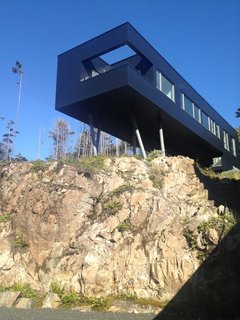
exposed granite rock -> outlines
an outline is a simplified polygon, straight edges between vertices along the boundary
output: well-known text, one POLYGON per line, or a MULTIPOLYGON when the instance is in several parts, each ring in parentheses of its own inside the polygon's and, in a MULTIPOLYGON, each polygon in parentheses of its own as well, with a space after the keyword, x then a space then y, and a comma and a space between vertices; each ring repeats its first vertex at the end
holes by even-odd
POLYGON ((54 309, 58 308, 61 302, 61 300, 59 296, 55 293, 48 293, 48 294, 44 299, 42 304, 42 308, 49 308, 54 309))
POLYGON ((32 308, 33 304, 33 299, 27 298, 20 298, 17 302, 15 306, 17 308, 25 309, 29 309, 32 308))
POLYGON ((17 300, 21 293, 21 292, 18 291, 14 292, 7 291, 5 292, 0 292, 0 307, 12 307, 17 300))
MULTIPOLYGON (((205 245, 201 234, 195 234, 198 226, 212 217, 218 217, 218 210, 208 198, 208 194, 195 174, 193 160, 182 157, 162 157, 155 159, 150 163, 127 157, 109 159, 105 160, 105 169, 95 174, 65 164, 60 170, 56 162, 38 170, 30 163, 14 163, 2 168, 0 183, 0 215, 10 215, 11 221, 0 223, 0 281, 10 285, 17 281, 26 282, 36 289, 48 290, 51 281, 57 281, 68 288, 89 296, 98 296, 125 293, 135 294, 139 297, 153 298, 167 300, 173 297, 199 266, 201 262, 198 256, 198 249, 203 249, 205 245), (186 230, 198 240, 198 247, 191 247, 187 241, 186 230)), ((209 230, 208 237, 215 246, 219 236, 216 230, 209 230)))

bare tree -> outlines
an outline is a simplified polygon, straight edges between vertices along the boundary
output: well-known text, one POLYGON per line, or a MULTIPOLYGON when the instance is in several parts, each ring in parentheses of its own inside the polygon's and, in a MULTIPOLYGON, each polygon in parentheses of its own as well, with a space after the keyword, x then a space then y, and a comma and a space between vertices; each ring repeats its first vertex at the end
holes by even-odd
POLYGON ((53 140, 54 152, 54 158, 57 159, 66 158, 66 156, 68 149, 68 139, 70 135, 75 134, 73 133, 75 132, 71 131, 70 126, 67 122, 62 119, 57 119, 54 126, 53 131, 49 131, 49 137, 53 140))

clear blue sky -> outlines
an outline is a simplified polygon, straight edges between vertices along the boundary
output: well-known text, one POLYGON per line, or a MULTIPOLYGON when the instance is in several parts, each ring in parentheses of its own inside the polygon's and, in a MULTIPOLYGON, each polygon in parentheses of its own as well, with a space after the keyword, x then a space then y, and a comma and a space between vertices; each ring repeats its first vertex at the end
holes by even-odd
MULTIPOLYGON (((18 90, 17 76, 10 71, 17 59, 22 63, 24 71, 24 77, 19 125, 20 134, 17 138, 17 150, 30 159, 37 159, 39 128, 44 128, 44 145, 41 153, 42 157, 50 153, 49 146, 48 132, 52 127, 55 119, 63 118, 70 122, 72 129, 77 132, 79 128, 77 122, 55 111, 55 95, 57 60, 57 55, 103 32, 127 21, 131 23, 174 68, 234 127, 240 126, 239 120, 235 118, 235 111, 240 105, 240 0, 87 0, 0 0, 0 115, 12 120, 16 119, 18 90)), ((6 126, 6 122, 0 122, 0 134, 2 134, 6 126)))

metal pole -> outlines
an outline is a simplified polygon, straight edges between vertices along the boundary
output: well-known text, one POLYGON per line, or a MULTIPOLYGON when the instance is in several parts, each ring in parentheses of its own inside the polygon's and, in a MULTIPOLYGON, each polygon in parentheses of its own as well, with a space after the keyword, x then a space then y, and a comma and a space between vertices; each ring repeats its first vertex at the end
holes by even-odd
POLYGON ((94 156, 97 156, 97 151, 95 137, 94 127, 93 123, 93 119, 92 114, 88 114, 89 122, 90 126, 90 130, 91 136, 93 147, 93 152, 94 156))
POLYGON ((136 135, 141 151, 144 159, 146 159, 147 158, 145 150, 141 137, 139 129, 138 129, 136 121, 134 117, 132 115, 132 119, 136 135))
POLYGON ((160 140, 160 144, 163 157, 164 155, 165 157, 166 152, 165 151, 165 146, 164 139, 163 130, 162 123, 160 120, 160 127, 159 132, 160 140))

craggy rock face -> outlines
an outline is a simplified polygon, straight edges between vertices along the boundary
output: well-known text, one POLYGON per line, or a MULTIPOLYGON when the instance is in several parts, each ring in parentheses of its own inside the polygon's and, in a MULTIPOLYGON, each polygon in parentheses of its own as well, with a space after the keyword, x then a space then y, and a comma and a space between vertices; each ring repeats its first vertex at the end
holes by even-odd
POLYGON ((195 174, 193 161, 188 158, 178 157, 159 157, 148 163, 131 157, 106 159, 104 169, 94 174, 69 165, 60 166, 56 163, 51 163, 39 168, 30 163, 21 163, 11 164, 2 168, 0 179, 0 216, 5 217, 0 224, 0 282, 10 285, 17 281, 28 283, 34 288, 47 289, 52 280, 57 281, 69 288, 90 296, 97 296, 121 293, 131 293, 141 297, 161 298, 167 300, 174 295, 196 270, 201 262, 198 256, 199 248, 210 250, 218 241, 217 231, 212 228, 203 234, 196 232, 198 226, 212 217, 217 217, 217 210, 208 199, 208 195, 195 174), (192 246, 188 236, 192 235, 196 245, 192 246))

